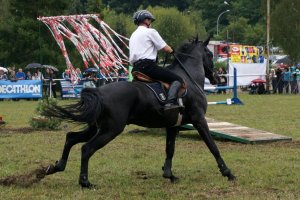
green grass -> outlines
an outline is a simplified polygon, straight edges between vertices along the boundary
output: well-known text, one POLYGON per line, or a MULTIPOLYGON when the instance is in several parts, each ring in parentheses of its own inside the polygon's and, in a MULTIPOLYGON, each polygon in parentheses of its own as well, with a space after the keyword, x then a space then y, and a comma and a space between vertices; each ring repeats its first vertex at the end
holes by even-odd
MULTIPOLYGON (((237 182, 231 183, 220 175, 214 159, 205 145, 197 136, 195 131, 182 132, 177 140, 173 166, 173 173, 181 178, 175 185, 162 178, 161 167, 165 157, 165 139, 164 132, 159 129, 151 129, 144 133, 134 134, 127 131, 138 127, 132 125, 127 127, 125 131, 108 145, 96 153, 90 160, 90 181, 98 186, 96 190, 82 190, 78 184, 78 178, 80 166, 80 144, 72 149, 67 167, 65 172, 48 176, 40 182, 26 188, 17 186, 4 187, 0 186, 0 199, 121 199, 244 199, 300 199, 299 187, 300 183, 300 147, 299 120, 300 96, 267 95, 263 96, 243 94, 239 96, 245 104, 244 106, 229 106, 223 105, 209 106, 207 116, 218 120, 222 120, 293 137, 293 142, 279 142, 255 145, 248 145, 231 142, 216 141, 223 157, 227 164, 238 178, 237 182)), ((24 173, 37 168, 41 165, 52 163, 60 157, 65 138, 65 133, 69 130, 79 130, 79 126, 70 125, 59 131, 37 130, 30 130, 28 122, 29 118, 34 115, 34 110, 37 102, 33 101, 2 101, 0 105, 0 114, 7 123, 4 127, 0 128, 0 178, 24 173)), ((208 95, 209 101, 222 100, 230 97, 230 95, 208 95)))

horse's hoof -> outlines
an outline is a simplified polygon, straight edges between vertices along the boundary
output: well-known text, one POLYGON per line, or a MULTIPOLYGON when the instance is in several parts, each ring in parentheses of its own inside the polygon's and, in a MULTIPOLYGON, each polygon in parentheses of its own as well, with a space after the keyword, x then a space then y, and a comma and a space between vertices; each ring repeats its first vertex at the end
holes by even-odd
POLYGON ((169 178, 173 176, 171 171, 164 171, 163 176, 165 178, 169 178))
POLYGON ((56 173, 55 166, 51 164, 51 165, 48 166, 45 171, 45 174, 48 175, 56 173))
POLYGON ((233 182, 237 180, 237 179, 234 175, 230 174, 229 176, 228 174, 228 181, 232 181, 233 182))
POLYGON ((79 182, 79 183, 83 189, 95 189, 96 187, 96 185, 92 184, 88 181, 86 182, 79 182))
POLYGON ((175 183, 179 181, 179 178, 172 175, 170 178, 171 183, 175 183))
POLYGON ((178 182, 179 178, 171 174, 172 175, 163 174, 163 177, 167 179, 170 179, 171 184, 172 183, 174 183, 178 182))
POLYGON ((81 175, 79 179, 79 184, 80 184, 82 188, 93 189, 97 186, 95 185, 90 183, 86 175, 81 175))

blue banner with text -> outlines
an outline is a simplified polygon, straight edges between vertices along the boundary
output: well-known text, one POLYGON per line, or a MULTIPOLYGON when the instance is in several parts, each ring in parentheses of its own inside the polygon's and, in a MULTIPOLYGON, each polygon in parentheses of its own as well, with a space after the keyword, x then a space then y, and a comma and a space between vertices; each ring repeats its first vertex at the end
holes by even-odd
POLYGON ((0 98, 41 98, 42 96, 42 81, 40 80, 28 80, 8 81, 4 81, 0 80, 0 98))

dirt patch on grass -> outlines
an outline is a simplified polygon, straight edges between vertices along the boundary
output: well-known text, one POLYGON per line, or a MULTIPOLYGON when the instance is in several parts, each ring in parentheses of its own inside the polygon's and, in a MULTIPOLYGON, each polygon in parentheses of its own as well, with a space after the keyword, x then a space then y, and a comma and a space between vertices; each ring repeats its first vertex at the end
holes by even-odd
POLYGON ((45 167, 41 166, 41 167, 31 171, 24 174, 13 175, 2 179, 0 179, 0 185, 7 186, 13 186, 28 187, 35 183, 40 182, 46 175, 46 171, 47 167, 45 167))
MULTIPOLYGON (((5 134, 27 134, 32 133, 37 131, 41 131, 41 129, 37 129, 30 127, 26 127, 12 128, 4 127, 0 127, 0 135, 5 134)), ((48 130, 44 130, 43 128, 43 131, 50 131, 48 130)))
POLYGON ((145 171, 136 171, 132 173, 132 174, 136 176, 137 179, 145 179, 143 180, 148 179, 151 177, 148 175, 147 174, 145 171))

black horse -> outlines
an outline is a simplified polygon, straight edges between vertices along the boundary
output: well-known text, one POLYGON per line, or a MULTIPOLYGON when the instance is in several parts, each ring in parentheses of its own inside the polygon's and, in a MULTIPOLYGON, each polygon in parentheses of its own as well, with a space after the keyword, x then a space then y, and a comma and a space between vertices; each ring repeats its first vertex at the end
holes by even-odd
MULTIPOLYGON (((137 81, 132 82, 121 82, 113 83, 97 88, 87 88, 82 90, 80 102, 65 107, 55 106, 47 109, 44 114, 50 116, 57 117, 71 121, 87 123, 88 127, 84 130, 79 132, 70 132, 67 134, 62 156, 55 164, 48 167, 46 173, 51 174, 65 170, 69 154, 72 146, 78 143, 85 142, 82 148, 81 167, 79 179, 79 184, 83 187, 91 187, 92 185, 88 179, 88 163, 91 156, 98 150, 106 145, 122 132, 127 124, 134 124, 146 127, 155 128, 166 127, 166 157, 163 168, 163 177, 168 178, 173 182, 177 179, 172 172, 172 159, 174 154, 175 144, 175 139, 179 129, 178 125, 174 126, 174 122, 170 122, 174 115, 166 115, 163 111, 163 106, 159 104, 157 99, 151 90, 144 83, 137 81)), ((207 47, 209 40, 208 38, 204 43, 195 39, 181 46, 175 56, 175 61, 168 68, 182 77, 185 81, 187 88, 187 93, 183 98, 183 102, 185 107, 182 113, 182 118, 181 125, 191 123, 199 133, 216 160, 220 171, 222 175, 228 177, 228 180, 235 180, 235 177, 226 165, 220 154, 218 148, 209 132, 209 128, 205 116, 207 106, 207 102, 204 90, 205 75, 211 82, 215 83, 215 79, 213 74, 214 66, 212 60, 212 54, 207 47)), ((174 118, 177 119, 177 114, 174 118)))

